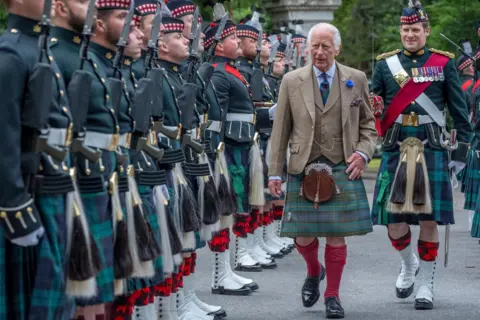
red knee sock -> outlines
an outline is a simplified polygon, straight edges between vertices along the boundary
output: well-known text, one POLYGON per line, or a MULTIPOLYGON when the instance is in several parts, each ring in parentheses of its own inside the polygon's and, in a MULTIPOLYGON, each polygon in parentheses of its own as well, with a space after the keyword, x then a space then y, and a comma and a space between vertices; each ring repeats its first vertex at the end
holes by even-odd
POLYGON ((435 261, 438 254, 439 244, 438 242, 428 242, 420 240, 418 240, 418 250, 419 256, 421 260, 428 261, 430 262, 435 261))
POLYGON ((391 242, 393 247, 398 251, 402 251, 410 245, 411 241, 411 233, 410 228, 407 233, 405 235, 398 239, 392 239, 389 233, 389 238, 391 242))
POLYGON ((318 258, 318 254, 319 242, 316 237, 313 242, 306 246, 300 246, 295 242, 296 247, 299 253, 301 254, 307 265, 307 275, 310 277, 319 277, 321 270, 321 265, 318 258))
POLYGON ((339 291, 343 270, 346 263, 347 251, 347 246, 337 247, 326 245, 325 254, 325 261, 327 282, 327 286, 324 295, 325 299, 329 297, 334 297, 339 298, 339 291))

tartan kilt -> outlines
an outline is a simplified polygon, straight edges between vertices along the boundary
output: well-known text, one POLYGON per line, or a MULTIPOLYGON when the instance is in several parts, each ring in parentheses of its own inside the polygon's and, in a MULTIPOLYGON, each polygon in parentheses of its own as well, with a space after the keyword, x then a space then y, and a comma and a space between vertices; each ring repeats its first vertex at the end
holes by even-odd
POLYGON ((65 257, 67 232, 66 223, 65 194, 57 195, 39 195, 36 199, 36 206, 39 211, 45 231, 44 235, 37 246, 27 247, 17 246, 5 239, 0 228, 0 255, 2 259, 0 269, 2 276, 0 287, 0 319, 64 319, 72 309, 74 301, 65 294, 66 276, 66 261, 65 257))
MULTIPOLYGON (((430 185, 430 190, 433 210, 431 214, 393 214, 387 211, 386 207, 399 161, 400 155, 398 144, 392 151, 385 151, 383 152, 374 194, 372 213, 372 220, 375 225, 384 225, 403 222, 414 225, 418 225, 419 221, 436 221, 439 225, 450 224, 454 224, 453 205, 453 196, 448 167, 448 152, 445 150, 432 149, 427 141, 424 152, 430 185)), ((402 141, 409 137, 415 137, 423 141, 427 139, 426 130, 423 125, 418 127, 402 127, 399 136, 398 141, 402 141)))
MULTIPOLYGON (((145 212, 145 217, 152 229, 154 235, 158 244, 160 244, 160 233, 156 210, 154 203, 153 192, 153 188, 149 186, 143 186, 139 185, 138 188, 145 212)), ((153 261, 155 276, 151 278, 132 278, 128 279, 127 284, 127 292, 131 292, 143 289, 148 287, 157 285, 163 282, 164 278, 163 270, 162 257, 160 256, 153 261)))
POLYGON ((364 185, 362 180, 357 180, 349 181, 345 171, 347 167, 342 163, 332 166, 332 171, 333 177, 341 193, 325 203, 321 203, 318 209, 313 209, 313 203, 300 196, 299 192, 303 174, 296 175, 288 174, 286 197, 284 213, 282 220, 282 225, 281 236, 294 238, 295 237, 342 237, 360 235, 364 235, 373 231, 372 226, 368 201, 364 185))
POLYGON ((249 145, 235 145, 225 144, 225 155, 229 173, 231 178, 233 189, 237 197, 238 208, 236 213, 249 213, 251 208, 249 202, 250 178, 250 171, 249 154, 251 146, 249 145))
POLYGON ((93 238, 99 250, 100 256, 100 261, 103 268, 96 276, 98 296, 90 299, 77 299, 77 304, 81 306, 86 306, 100 304, 107 302, 113 301, 115 297, 114 292, 114 239, 113 230, 112 211, 109 193, 106 191, 97 193, 81 194, 81 195, 90 229, 93 238))
POLYGON ((465 200, 464 209, 469 210, 475 210, 480 189, 480 160, 477 156, 475 150, 470 150, 468 155, 467 164, 466 168, 463 169, 464 177, 462 186, 462 190, 465 195, 465 200))
POLYGON ((472 221, 471 236, 474 238, 480 238, 480 205, 478 205, 474 215, 473 222, 472 221))

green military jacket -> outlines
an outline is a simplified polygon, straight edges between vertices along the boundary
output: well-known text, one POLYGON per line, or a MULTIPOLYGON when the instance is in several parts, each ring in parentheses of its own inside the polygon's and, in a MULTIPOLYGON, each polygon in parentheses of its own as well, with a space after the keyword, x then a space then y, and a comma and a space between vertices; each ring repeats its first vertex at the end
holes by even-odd
MULTIPOLYGON (((31 200, 31 195, 24 182, 25 177, 34 175, 41 171, 41 175, 66 175, 68 167, 57 162, 46 154, 38 155, 31 152, 27 153, 23 151, 33 138, 33 131, 24 120, 30 118, 35 118, 35 115, 27 114, 25 106, 28 99, 28 91, 36 89, 27 87, 35 65, 39 61, 40 53, 38 45, 41 28, 37 21, 9 13, 7 29, 0 39, 0 77, 2 85, 0 87, 1 100, 0 135, 2 139, 0 146, 0 153, 2 157, 2 164, 0 168, 0 206, 6 211, 10 208, 25 205, 31 200)), ((64 80, 54 58, 48 48, 47 55, 43 57, 43 62, 50 60, 52 71, 52 87, 50 108, 47 118, 47 123, 37 125, 51 128, 66 129, 70 127, 72 119, 69 107, 64 80)))
POLYGON ((471 149, 475 150, 479 150, 480 148, 480 119, 479 121, 480 113, 480 84, 473 93, 472 101, 473 100, 474 101, 473 106, 473 112, 475 121, 474 124, 474 138, 472 141, 471 149))
MULTIPOLYGON (((400 61, 405 71, 412 77, 412 71, 416 70, 424 65, 433 52, 448 55, 450 59, 447 64, 443 69, 445 81, 434 81, 424 92, 441 111, 448 109, 454 122, 454 128, 457 129, 458 142, 466 144, 470 141, 471 133, 471 128, 468 119, 468 108, 462 90, 455 63, 451 54, 432 49, 426 47, 416 53, 409 52, 405 49, 383 54, 377 57, 378 63, 376 64, 372 86, 372 91, 383 98, 386 111, 389 105, 400 89, 389 69, 385 59, 393 55, 398 55, 400 61)), ((426 115, 426 112, 414 101, 404 109, 403 114, 410 114, 412 111, 419 115, 426 115)), ((465 148, 458 148, 462 150, 460 159, 456 157, 454 152, 451 159, 465 162, 464 154, 465 148)))
POLYGON ((460 80, 462 87, 463 92, 464 92, 468 108, 471 110, 470 107, 472 106, 473 100, 473 94, 474 78, 473 76, 461 74, 460 76, 460 80))
POLYGON ((278 98, 280 86, 282 79, 273 75, 267 74, 266 73, 266 78, 269 84, 270 89, 273 97, 273 101, 276 102, 278 101, 278 98))
POLYGON ((263 66, 258 66, 253 60, 243 57, 239 57, 236 63, 237 67, 242 75, 247 81, 251 85, 251 78, 253 74, 253 68, 255 67, 261 69, 264 75, 263 79, 262 92, 262 102, 273 102, 273 96, 270 89, 269 84, 265 77, 265 74, 263 66))

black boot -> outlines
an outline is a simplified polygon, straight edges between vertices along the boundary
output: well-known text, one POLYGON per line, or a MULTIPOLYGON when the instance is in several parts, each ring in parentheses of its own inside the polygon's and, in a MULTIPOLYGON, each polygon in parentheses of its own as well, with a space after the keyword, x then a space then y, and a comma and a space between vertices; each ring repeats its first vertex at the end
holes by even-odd
POLYGON ((306 277, 301 293, 302 297, 302 302, 304 307, 309 308, 313 306, 317 302, 320 297, 320 293, 319 288, 320 283, 325 277, 325 269, 322 265, 322 269, 320 275, 317 277, 306 277))
POLYGON ((335 297, 329 297, 325 299, 326 314, 326 318, 329 319, 343 319, 344 317, 344 311, 343 307, 342 307, 339 299, 335 297))

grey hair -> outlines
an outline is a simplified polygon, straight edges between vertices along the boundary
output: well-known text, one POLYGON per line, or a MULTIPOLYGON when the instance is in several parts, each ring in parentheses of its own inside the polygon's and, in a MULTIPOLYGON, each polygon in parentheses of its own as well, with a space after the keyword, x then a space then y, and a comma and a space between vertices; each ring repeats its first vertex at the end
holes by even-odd
POLYGON ((325 30, 329 31, 333 34, 334 42, 334 43, 336 50, 339 50, 342 42, 340 31, 339 32, 338 28, 331 24, 327 23, 318 23, 310 29, 307 39, 307 43, 310 44, 312 37, 314 31, 322 29, 325 30))

